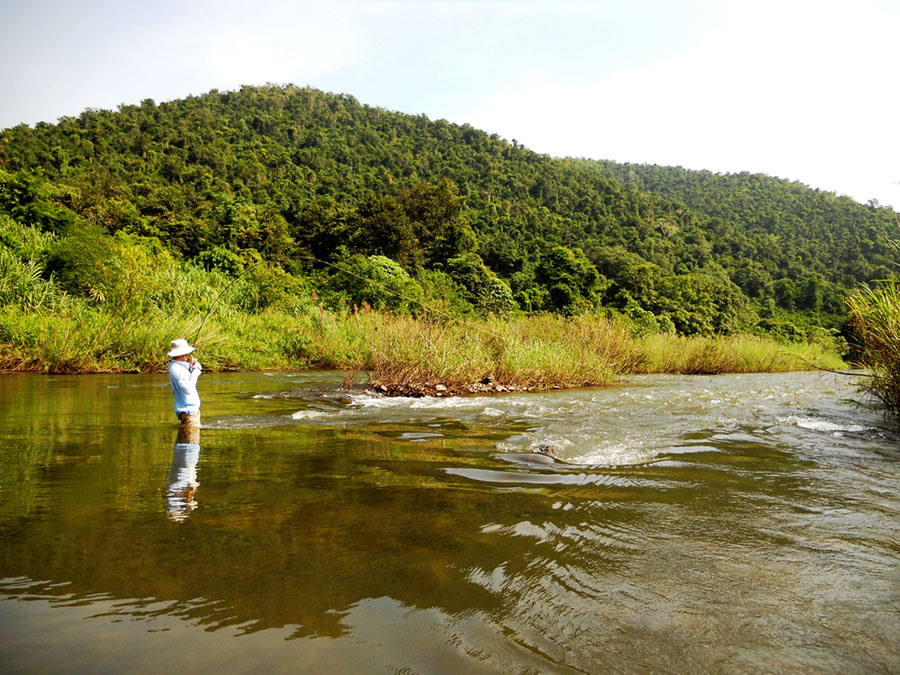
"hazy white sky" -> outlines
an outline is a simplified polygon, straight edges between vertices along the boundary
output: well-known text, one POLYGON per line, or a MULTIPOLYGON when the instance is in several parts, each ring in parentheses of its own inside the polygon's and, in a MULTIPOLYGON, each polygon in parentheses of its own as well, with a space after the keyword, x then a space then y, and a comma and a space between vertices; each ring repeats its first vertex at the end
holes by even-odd
POLYGON ((675 165, 724 172, 753 171, 790 179, 866 201, 871 199, 900 208, 900 104, 897 38, 900 33, 900 0, 595 0, 331 0, 315 3, 304 0, 143 0, 0 0, 0 128, 79 114, 85 108, 110 108, 152 97, 158 102, 248 84, 289 83, 349 94, 370 105, 472 125, 550 155, 675 165))

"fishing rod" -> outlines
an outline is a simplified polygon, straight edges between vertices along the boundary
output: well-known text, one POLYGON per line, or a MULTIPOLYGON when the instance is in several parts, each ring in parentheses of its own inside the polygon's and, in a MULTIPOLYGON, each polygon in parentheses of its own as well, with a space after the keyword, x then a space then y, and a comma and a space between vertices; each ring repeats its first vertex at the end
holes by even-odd
POLYGON ((253 269, 263 263, 263 260, 259 260, 244 270, 223 288, 214 300, 210 307, 207 311, 198 328, 193 341, 194 346, 196 347, 199 336, 204 324, 223 295, 238 281, 253 269))

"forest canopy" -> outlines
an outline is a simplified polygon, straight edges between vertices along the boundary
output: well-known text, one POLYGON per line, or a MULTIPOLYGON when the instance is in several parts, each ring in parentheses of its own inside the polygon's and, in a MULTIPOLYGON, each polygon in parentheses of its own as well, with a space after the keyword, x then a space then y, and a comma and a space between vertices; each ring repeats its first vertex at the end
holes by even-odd
MULTIPOLYGON (((427 299, 451 313, 617 312, 645 329, 697 334, 758 331, 791 337, 840 328, 845 319, 844 299, 853 287, 889 276, 896 262, 897 213, 758 174, 721 175, 673 168, 551 158, 471 127, 369 107, 351 97, 291 86, 265 86, 209 94, 158 104, 150 99, 112 111, 89 110, 54 124, 22 125, 0 132, 0 213, 64 244, 48 248, 41 269, 75 294, 96 298, 124 293, 130 282, 96 251, 145 249, 145 257, 165 255, 233 277, 262 262, 268 271, 256 302, 261 308, 291 294, 317 292, 334 305, 372 305, 416 313, 427 299), (381 283, 360 283, 367 274, 381 283)), ((12 255, 22 246, 6 237, 0 243, 12 255)))

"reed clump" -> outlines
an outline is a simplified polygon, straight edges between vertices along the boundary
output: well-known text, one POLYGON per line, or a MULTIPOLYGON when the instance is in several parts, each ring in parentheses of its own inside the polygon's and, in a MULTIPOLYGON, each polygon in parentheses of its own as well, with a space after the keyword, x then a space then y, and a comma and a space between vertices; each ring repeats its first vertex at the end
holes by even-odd
POLYGON ((857 290, 848 300, 853 325, 859 342, 860 364, 869 371, 869 377, 865 378, 860 386, 861 391, 876 401, 888 414, 900 415, 900 282, 891 281, 876 289, 865 286, 857 290))
POLYGON ((644 357, 643 363, 636 366, 633 372, 655 373, 706 374, 765 372, 783 372, 816 368, 832 369, 841 367, 843 362, 836 352, 835 345, 824 342, 812 343, 782 343, 769 338, 751 335, 686 337, 669 334, 652 334, 640 338, 637 349, 644 357))
POLYGON ((369 323, 368 361, 359 365, 372 371, 372 384, 379 390, 391 393, 464 393, 484 391, 518 391, 608 384, 636 358, 627 329, 606 319, 567 318, 552 316, 538 316, 509 321, 495 319, 428 322, 399 316, 371 315, 360 320, 369 323))

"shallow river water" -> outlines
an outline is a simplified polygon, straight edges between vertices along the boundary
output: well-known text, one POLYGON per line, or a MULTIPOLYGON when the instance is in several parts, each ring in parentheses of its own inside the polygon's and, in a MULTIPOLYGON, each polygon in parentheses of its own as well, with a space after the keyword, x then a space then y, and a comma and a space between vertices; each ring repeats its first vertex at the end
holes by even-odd
POLYGON ((0 672, 422 672, 814 672, 900 672, 900 435, 878 415, 840 401, 854 392, 850 379, 821 373, 703 377, 642 377, 605 389, 441 399, 393 399, 341 394, 339 373, 203 375, 200 385, 204 418, 199 438, 178 438, 166 376, 0 376, 0 672), (535 462, 531 450, 542 443, 553 446, 565 463, 535 462))

